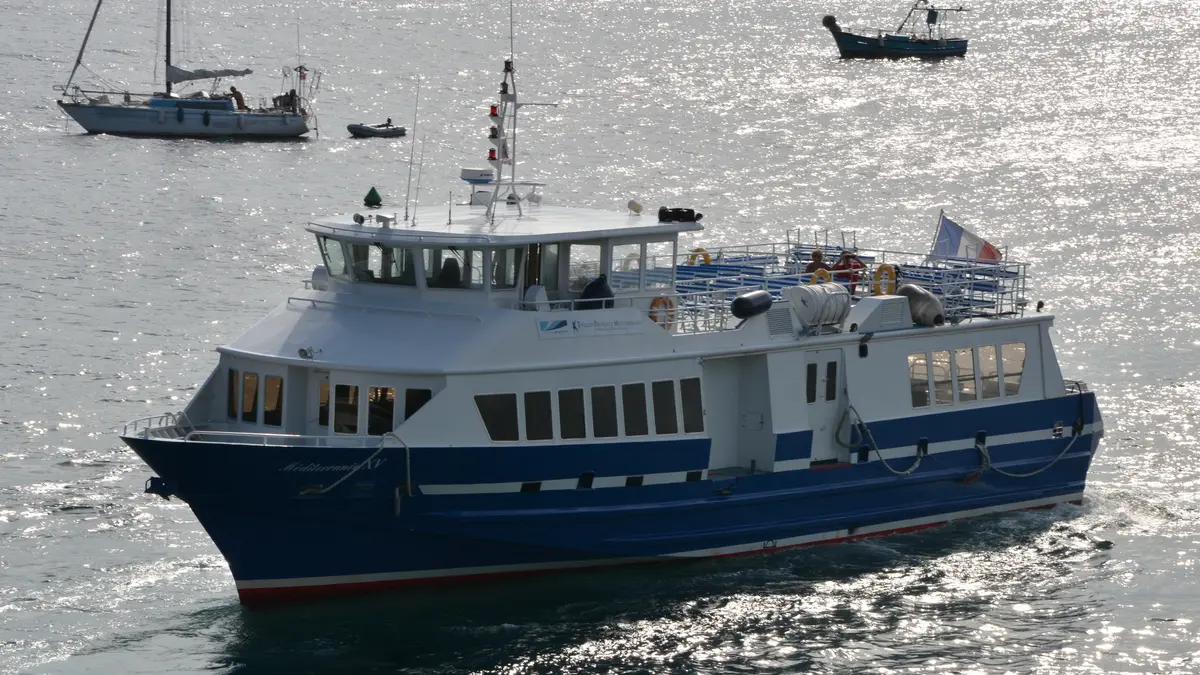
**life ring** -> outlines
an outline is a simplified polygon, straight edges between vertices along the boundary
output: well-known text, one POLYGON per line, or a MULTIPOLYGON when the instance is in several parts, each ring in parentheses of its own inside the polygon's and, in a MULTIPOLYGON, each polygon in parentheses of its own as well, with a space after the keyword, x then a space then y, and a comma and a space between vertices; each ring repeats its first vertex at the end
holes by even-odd
POLYGON ((882 264, 876 267, 873 276, 874 281, 872 285, 872 291, 873 295, 890 295, 894 294, 896 290, 897 270, 893 265, 887 264, 882 264))
POLYGON ((654 322, 666 330, 670 330, 673 326, 676 320, 676 304, 674 299, 668 296, 663 295, 657 297, 650 302, 649 316, 654 322))
POLYGON ((640 262, 640 253, 630 253, 620 262, 620 271, 631 271, 637 269, 640 262))
POLYGON ((809 284, 826 283, 832 282, 832 276, 828 270, 821 268, 817 268, 811 274, 809 284))
POLYGON ((696 248, 691 253, 688 259, 688 265, 696 265, 699 258, 703 258, 704 264, 708 265, 712 263, 711 255, 703 248, 696 248))

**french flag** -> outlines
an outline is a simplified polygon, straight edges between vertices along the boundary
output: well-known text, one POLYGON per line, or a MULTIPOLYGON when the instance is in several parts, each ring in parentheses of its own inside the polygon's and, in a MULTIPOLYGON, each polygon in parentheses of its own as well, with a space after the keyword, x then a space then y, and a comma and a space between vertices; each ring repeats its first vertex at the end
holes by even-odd
POLYGON ((933 256, 950 257, 1000 261, 1002 257, 997 248, 977 235, 951 220, 942 211, 939 216, 938 228, 931 254, 933 256))

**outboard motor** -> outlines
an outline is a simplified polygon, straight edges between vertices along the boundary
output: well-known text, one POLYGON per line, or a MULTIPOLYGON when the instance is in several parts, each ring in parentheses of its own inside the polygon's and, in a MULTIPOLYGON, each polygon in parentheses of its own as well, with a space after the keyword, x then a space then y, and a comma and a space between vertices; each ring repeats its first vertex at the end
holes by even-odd
POLYGON ((843 32, 837 21, 835 16, 831 15, 826 15, 822 21, 822 25, 828 29, 832 33, 837 34, 843 32))
POLYGON ((764 290, 756 290, 736 297, 731 304, 731 312, 733 316, 741 320, 745 320, 766 312, 773 305, 773 299, 770 293, 764 290))
POLYGON ((945 322, 943 305, 938 297, 926 288, 913 284, 901 284, 896 290, 896 294, 907 297, 909 301, 910 312, 914 323, 923 326, 942 326, 945 322))

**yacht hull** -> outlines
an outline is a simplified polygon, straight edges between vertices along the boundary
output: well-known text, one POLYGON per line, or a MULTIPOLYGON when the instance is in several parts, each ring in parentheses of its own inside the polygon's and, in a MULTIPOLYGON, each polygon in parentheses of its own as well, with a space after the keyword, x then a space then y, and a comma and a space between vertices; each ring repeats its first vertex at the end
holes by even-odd
POLYGON ((301 136, 309 131, 306 116, 282 112, 269 113, 158 107, 132 105, 84 104, 59 101, 58 106, 89 133, 161 137, 218 138, 284 138, 301 136))
POLYGON ((1102 428, 1094 394, 1085 392, 1051 399, 870 422, 872 436, 891 469, 871 451, 851 452, 847 462, 814 466, 801 459, 812 445, 812 431, 779 435, 774 472, 734 475, 710 469, 708 439, 531 447, 496 453, 493 448, 326 448, 219 443, 173 440, 130 436, 123 440, 162 477, 148 490, 186 500, 229 563, 242 602, 251 605, 316 596, 341 595, 378 588, 624 564, 774 552, 782 549, 921 529, 966 517, 1080 501, 1102 428), (914 472, 899 476, 919 455, 922 439, 928 452, 914 472), (583 489, 577 481, 584 472, 595 475, 583 489), (987 453, 976 447, 982 432, 987 453), (630 487, 628 476, 644 477, 630 487))

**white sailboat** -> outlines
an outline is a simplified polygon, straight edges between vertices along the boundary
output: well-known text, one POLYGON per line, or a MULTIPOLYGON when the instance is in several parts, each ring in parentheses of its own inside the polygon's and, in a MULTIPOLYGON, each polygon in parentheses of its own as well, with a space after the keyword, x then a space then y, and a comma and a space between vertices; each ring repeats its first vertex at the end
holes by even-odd
POLYGON ((103 1, 98 0, 74 66, 66 84, 54 87, 63 95, 57 102, 60 108, 90 133, 168 137, 220 138, 225 137, 297 137, 309 132, 312 119, 312 101, 319 87, 320 73, 299 65, 285 70, 284 93, 255 107, 247 104, 243 95, 231 86, 229 95, 216 94, 221 79, 252 74, 250 69, 184 69, 172 64, 172 0, 166 0, 165 43, 165 91, 146 95, 110 89, 84 89, 74 82, 103 1), (212 80, 210 92, 200 91, 183 96, 173 91, 173 85, 199 80, 212 80))

